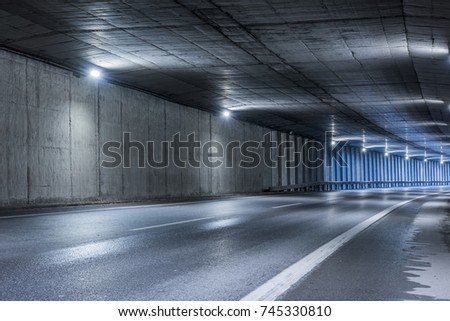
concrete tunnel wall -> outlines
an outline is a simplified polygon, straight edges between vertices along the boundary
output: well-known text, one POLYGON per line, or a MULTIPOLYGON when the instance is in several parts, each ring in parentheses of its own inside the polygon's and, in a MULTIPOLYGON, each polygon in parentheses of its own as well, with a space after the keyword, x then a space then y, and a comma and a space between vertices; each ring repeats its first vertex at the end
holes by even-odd
MULTIPOLYGON (((123 132, 130 132, 132 140, 144 142, 154 140, 157 147, 161 140, 171 140, 172 136, 180 131, 182 140, 193 131, 202 142, 217 141, 223 144, 233 140, 245 141, 249 140, 260 141, 268 131, 275 140, 287 139, 286 134, 231 118, 227 119, 217 115, 173 103, 142 92, 85 77, 76 77, 70 71, 4 50, 0 50, 0 109, 1 115, 0 206, 19 206, 28 204, 79 203, 137 200, 231 193, 258 192, 271 186, 296 182, 293 175, 302 175, 286 167, 268 168, 263 163, 252 169, 218 167, 181 168, 171 165, 165 169, 137 168, 137 154, 132 153, 132 168, 104 168, 99 165, 101 161, 106 159, 101 152, 102 145, 110 140, 121 141, 123 132)), ((318 169, 303 169, 309 180, 316 179, 318 169)), ((236 161, 242 158, 237 153, 236 161)), ((276 158, 276 149, 272 156, 276 158)), ((201 157, 199 150, 196 156, 201 157)))
MULTIPOLYGON (((4 50, 0 50, 0 172, 0 206, 12 206, 144 200, 218 194, 259 192, 270 187, 319 182, 326 180, 380 180, 384 177, 392 179, 448 179, 448 164, 444 169, 435 162, 428 162, 425 166, 418 161, 406 163, 402 157, 390 156, 387 164, 382 154, 374 152, 363 154, 356 148, 344 148, 344 157, 348 162, 349 168, 299 166, 292 168, 286 167, 286 160, 302 158, 305 164, 307 155, 299 155, 302 146, 308 139, 273 130, 231 118, 227 119, 213 114, 167 101, 145 93, 109 83, 76 76, 70 71, 4 50), (180 168, 173 165, 163 169, 137 168, 136 154, 132 154, 132 168, 104 168, 99 165, 105 158, 100 151, 104 143, 112 140, 121 141, 124 132, 130 132, 132 140, 144 142, 153 140, 158 147, 158 142, 170 139, 179 131, 183 140, 193 131, 201 142, 217 141, 225 145, 232 140, 247 141, 262 141, 264 134, 269 133, 276 143, 293 141, 293 148, 284 153, 274 148, 271 152, 277 166, 270 168, 263 163, 252 169, 245 169, 238 166, 230 167, 209 168, 205 166, 180 168)), ((197 151, 195 158, 202 159, 201 151, 197 151)), ((235 162, 243 158, 237 154, 235 162)))

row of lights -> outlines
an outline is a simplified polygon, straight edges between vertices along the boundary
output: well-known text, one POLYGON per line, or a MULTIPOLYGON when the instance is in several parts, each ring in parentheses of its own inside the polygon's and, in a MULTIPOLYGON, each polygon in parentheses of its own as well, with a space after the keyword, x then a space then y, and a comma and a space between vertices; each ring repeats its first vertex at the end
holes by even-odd
MULTIPOLYGON (((408 145, 406 145, 405 158, 407 160, 409 160, 410 156, 409 155, 409 150, 408 145)), ((384 152, 385 157, 388 157, 389 155, 387 140, 386 139, 385 148, 385 154, 384 152)), ((440 164, 444 164, 444 161, 442 153, 442 145, 441 147, 440 164)), ((424 156, 424 162, 428 162, 427 153, 427 152, 425 149, 424 156)), ((367 150, 364 144, 363 143, 362 151, 365 152, 367 150)))
MULTIPOLYGON (((90 70, 89 74, 91 77, 95 79, 99 79, 102 75, 101 71, 98 69, 94 68, 90 70)), ((363 133, 363 137, 362 152, 366 152, 367 151, 366 142, 366 137, 364 131, 363 133)), ((223 117, 228 118, 231 116, 231 112, 229 110, 225 110, 221 113, 223 117)), ((386 139, 385 146, 385 157, 389 156, 387 140, 386 139)), ((409 159, 408 146, 406 146, 406 154, 405 159, 407 160, 409 159)), ((424 158, 424 162, 428 162, 426 150, 425 151, 424 158)), ((444 162, 442 152, 441 155, 440 163, 443 164, 444 162)), ((336 141, 332 138, 332 145, 336 145, 336 141)), ((441 153, 442 151, 442 145, 441 147, 441 153)), ((333 131, 334 133, 334 129, 333 127, 333 131)))
MULTIPOLYGON (((366 141, 366 137, 364 132, 363 131, 362 146, 362 152, 365 153, 367 152, 366 141)), ((385 154, 384 152, 385 157, 388 157, 389 155, 387 139, 385 141, 385 154)), ((406 145, 405 155, 405 159, 408 160, 410 159, 408 145, 406 145)), ((442 146, 441 146, 440 165, 444 164, 444 161, 442 151, 442 146)), ((427 153, 427 152, 425 149, 424 156, 424 162, 428 162, 427 153)), ((334 146, 336 143, 336 141, 333 136, 331 143, 334 146)))

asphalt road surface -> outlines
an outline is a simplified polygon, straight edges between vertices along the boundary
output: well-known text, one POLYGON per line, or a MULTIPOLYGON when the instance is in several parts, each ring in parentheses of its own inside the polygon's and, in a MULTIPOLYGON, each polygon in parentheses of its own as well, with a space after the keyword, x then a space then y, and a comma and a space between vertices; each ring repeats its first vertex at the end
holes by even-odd
POLYGON ((430 188, 390 189, 233 197, 202 201, 153 205, 107 206, 79 207, 2 213, 0 217, 0 300, 9 300, 421 300, 450 299, 450 225, 449 188, 430 188))

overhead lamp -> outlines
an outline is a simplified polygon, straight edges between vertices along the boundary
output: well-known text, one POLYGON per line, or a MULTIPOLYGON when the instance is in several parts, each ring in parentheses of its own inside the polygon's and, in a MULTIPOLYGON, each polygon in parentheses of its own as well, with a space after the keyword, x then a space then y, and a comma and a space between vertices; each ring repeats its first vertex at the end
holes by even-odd
POLYGON ((100 70, 99 70, 95 68, 94 68, 90 70, 89 75, 93 78, 97 79, 101 77, 101 73, 100 70))
POLYGON ((231 115, 230 111, 226 110, 224 111, 223 111, 222 115, 227 118, 231 115))
POLYGON ((427 162, 428 161, 426 157, 424 160, 424 162, 427 162))
MULTIPOLYGON (((332 120, 330 136, 327 135, 326 137, 327 141, 330 137, 331 138, 331 142, 330 142, 333 147, 339 140, 337 139, 339 139, 336 135, 334 120, 333 122, 332 120)), ((328 134, 327 132, 326 134, 328 134)))
POLYGON ((367 151, 366 146, 366 139, 365 132, 363 129, 362 142, 362 152, 365 153, 367 151))
POLYGON ((352 135, 345 135, 341 136, 333 136, 333 139, 336 141, 360 141, 362 140, 360 136, 352 135))
POLYGON ((444 102, 443 100, 437 99, 424 99, 425 104, 426 103, 437 104, 443 104, 444 102))
POLYGON ((388 157, 389 155, 388 151, 385 151, 385 156, 388 157))
POLYGON ((406 155, 405 158, 407 160, 409 160, 409 155, 406 155))

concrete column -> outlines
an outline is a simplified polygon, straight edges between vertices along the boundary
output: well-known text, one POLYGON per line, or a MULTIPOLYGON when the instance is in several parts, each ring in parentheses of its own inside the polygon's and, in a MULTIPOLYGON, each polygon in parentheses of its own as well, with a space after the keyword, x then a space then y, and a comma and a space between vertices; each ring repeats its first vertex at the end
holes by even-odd
POLYGON ((301 167, 300 150, 301 152, 301 137, 294 136, 294 160, 295 164, 294 173, 294 184, 297 185, 300 183, 301 167))
MULTIPOLYGON (((344 154, 344 159, 346 163, 347 167, 343 168, 342 174, 343 172, 343 180, 346 182, 350 181, 350 169, 351 165, 350 154, 350 149, 347 147, 345 147, 344 154)), ((344 189, 348 189, 350 188, 348 184, 344 184, 346 185, 343 185, 344 189)))

